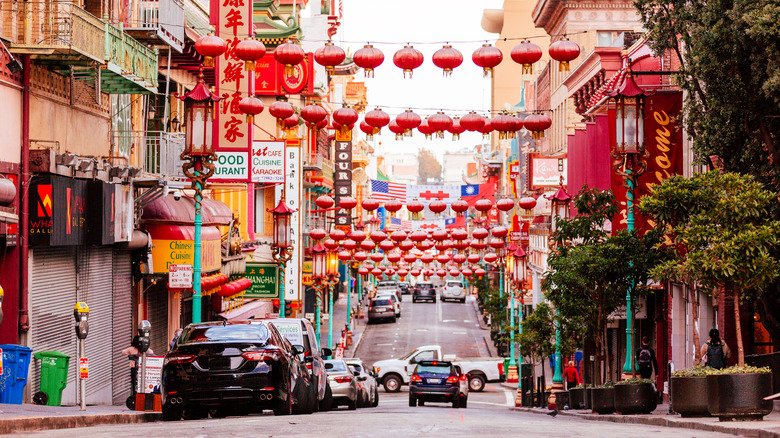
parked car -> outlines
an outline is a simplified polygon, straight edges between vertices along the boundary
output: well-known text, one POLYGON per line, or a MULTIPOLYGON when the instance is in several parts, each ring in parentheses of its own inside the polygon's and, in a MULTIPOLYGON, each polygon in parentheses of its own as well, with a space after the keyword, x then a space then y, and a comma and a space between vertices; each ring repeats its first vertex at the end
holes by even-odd
POLYGON ((412 290, 412 289, 411 285, 407 282, 399 282, 398 285, 402 295, 406 295, 411 294, 412 290))
POLYGON ((420 282, 415 285, 413 289, 412 300, 414 303, 425 300, 428 301, 436 302, 436 290, 433 284, 429 282, 420 282))
POLYGON ((376 378, 373 370, 366 367, 360 358, 345 358, 344 361, 355 371, 359 372, 358 382, 359 389, 362 396, 358 398, 358 407, 377 407, 379 402, 379 397, 376 378))
POLYGON ((469 381, 467 373, 463 373, 461 367, 458 365, 454 365, 456 371, 459 376, 459 393, 460 403, 462 408, 467 408, 467 401, 469 390, 469 381))
POLYGON ((268 320, 274 325, 281 335, 285 337, 293 346, 303 346, 303 352, 299 357, 311 375, 313 384, 317 391, 317 402, 316 410, 328 411, 332 404, 332 392, 328 381, 323 358, 331 356, 333 352, 328 348, 320 349, 314 328, 309 320, 304 318, 277 318, 268 320))
POLYGON ((465 287, 461 281, 457 280, 448 280, 445 285, 441 293, 441 301, 450 300, 454 300, 462 302, 460 303, 465 303, 466 297, 465 287))
POLYGON ((333 395, 333 406, 346 405, 349 410, 355 410, 357 407, 358 391, 357 378, 359 374, 357 371, 351 371, 345 361, 340 359, 326 360, 325 365, 333 395))
POLYGON ((396 313, 396 317, 399 318, 401 317, 401 301, 397 299, 397 297, 393 294, 389 294, 385 293, 387 294, 379 294, 375 297, 376 299, 389 298, 392 303, 396 313))
POLYGON ((386 296, 382 298, 375 298, 371 300, 368 311, 368 323, 370 324, 379 320, 390 319, 392 323, 397 319, 395 306, 389 297, 386 296))
POLYGON ((203 418, 210 412, 215 418, 231 413, 257 412, 266 409, 272 409, 275 415, 284 415, 313 412, 316 401, 316 392, 309 373, 297 355, 303 353, 303 347, 293 347, 269 321, 251 320, 189 324, 184 330, 172 350, 165 356, 162 371, 161 388, 163 421, 178 420, 182 418, 203 418))
POLYGON ((479 392, 483 390, 486 382, 503 382, 506 378, 503 368, 503 358, 482 357, 478 358, 458 358, 453 355, 442 355, 441 347, 437 345, 420 346, 398 359, 390 359, 374 362, 373 367, 378 376, 379 381, 387 392, 399 392, 402 386, 409 383, 410 376, 416 365, 423 361, 449 361, 461 367, 463 373, 467 375, 470 391, 479 392))
POLYGON ((394 281, 382 281, 377 283, 375 296, 378 296, 390 293, 396 296, 397 299, 400 303, 402 300, 402 295, 399 286, 398 282, 394 281))
POLYGON ((409 399, 409 406, 414 408, 418 404, 422 406, 427 402, 440 402, 451 403, 453 408, 465 407, 464 398, 461 397, 460 384, 460 375, 456 370, 452 363, 448 361, 422 361, 417 364, 410 378, 409 399))

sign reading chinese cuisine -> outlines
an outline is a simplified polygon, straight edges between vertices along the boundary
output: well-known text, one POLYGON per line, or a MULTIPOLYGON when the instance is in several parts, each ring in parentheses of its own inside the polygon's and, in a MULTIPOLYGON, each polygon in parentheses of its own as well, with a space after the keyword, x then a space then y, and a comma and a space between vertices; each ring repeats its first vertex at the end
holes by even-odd
POLYGON ((248 151, 251 139, 249 125, 245 121, 245 116, 238 108, 239 101, 244 97, 249 96, 254 87, 254 72, 246 72, 244 62, 235 55, 235 47, 242 40, 252 35, 252 0, 218 0, 212 2, 212 14, 217 5, 216 22, 216 34, 227 42, 227 50, 224 55, 216 58, 216 80, 217 94, 225 96, 219 103, 216 120, 217 126, 214 150, 235 149, 248 151))

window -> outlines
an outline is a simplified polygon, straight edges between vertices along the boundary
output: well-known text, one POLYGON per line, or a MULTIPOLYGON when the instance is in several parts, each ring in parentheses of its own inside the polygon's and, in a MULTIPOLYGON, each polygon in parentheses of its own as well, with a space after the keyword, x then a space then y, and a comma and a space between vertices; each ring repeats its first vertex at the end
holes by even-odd
POLYGON ((418 375, 420 373, 439 374, 448 375, 452 374, 450 366, 446 365, 418 365, 415 371, 418 375))
POLYGON ((625 31, 597 31, 597 47, 617 47, 622 48, 624 44, 624 39, 625 31))
POLYGON ((176 345, 184 345, 193 343, 208 342, 253 342, 266 343, 270 335, 269 331, 264 325, 256 324, 236 325, 196 327, 184 331, 176 345))
POLYGON ((416 362, 426 361, 430 360, 434 360, 434 351, 430 350, 425 350, 427 351, 423 351, 415 357, 416 362))

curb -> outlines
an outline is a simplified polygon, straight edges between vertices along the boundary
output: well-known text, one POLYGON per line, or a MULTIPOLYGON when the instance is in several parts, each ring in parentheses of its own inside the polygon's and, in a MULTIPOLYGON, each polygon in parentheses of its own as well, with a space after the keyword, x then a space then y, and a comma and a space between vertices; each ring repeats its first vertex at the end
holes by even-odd
MULTIPOLYGON (((702 423, 694 421, 689 421, 677 419, 671 419, 657 416, 621 415, 603 415, 580 413, 576 413, 565 411, 559 411, 558 414, 568 416, 581 418, 585 420, 596 421, 602 421, 623 424, 638 424, 689 429, 730 434, 740 436, 759 438, 780 438, 780 431, 776 432, 762 429, 755 429, 732 427, 718 423, 702 423)), ((547 411, 542 409, 522 407, 512 407, 511 410, 546 415, 547 411)))
POLYGON ((162 421, 162 413, 145 413, 98 414, 91 415, 47 416, 19 417, 0 420, 0 434, 60 429, 77 428, 104 425, 129 424, 162 421))
POLYGON ((366 324, 366 327, 365 327, 361 330, 357 340, 353 342, 352 348, 352 352, 353 358, 362 340, 363 335, 368 327, 366 324))

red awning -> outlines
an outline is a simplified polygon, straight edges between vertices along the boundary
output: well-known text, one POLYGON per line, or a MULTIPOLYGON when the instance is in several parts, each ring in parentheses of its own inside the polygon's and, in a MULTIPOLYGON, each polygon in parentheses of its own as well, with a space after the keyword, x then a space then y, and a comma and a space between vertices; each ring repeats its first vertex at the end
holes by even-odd
MULTIPOLYGON (((156 200, 148 205, 144 207, 141 220, 146 223, 150 222, 185 225, 190 225, 194 224, 195 214, 195 202, 193 198, 183 196, 178 201, 174 197, 172 193, 156 200)), ((232 212, 226 204, 216 200, 205 198, 202 202, 201 216, 203 225, 228 225, 232 217, 232 212)))

